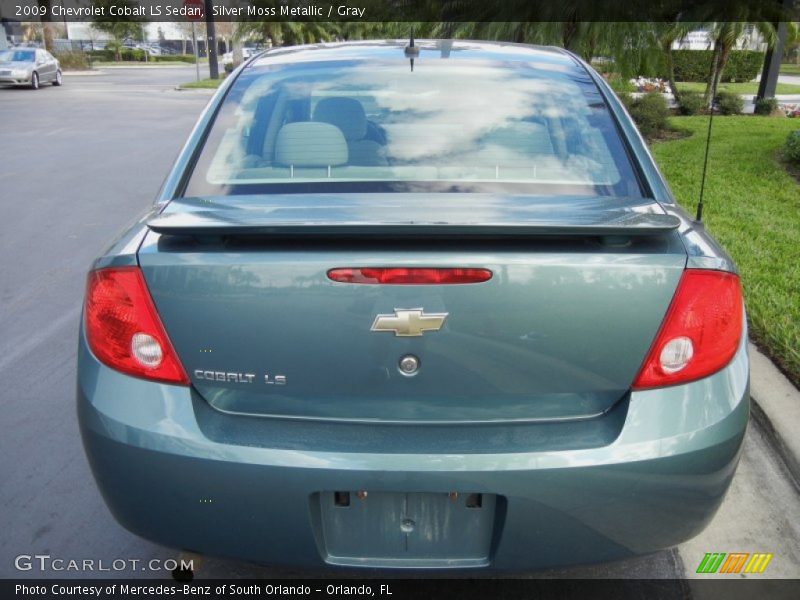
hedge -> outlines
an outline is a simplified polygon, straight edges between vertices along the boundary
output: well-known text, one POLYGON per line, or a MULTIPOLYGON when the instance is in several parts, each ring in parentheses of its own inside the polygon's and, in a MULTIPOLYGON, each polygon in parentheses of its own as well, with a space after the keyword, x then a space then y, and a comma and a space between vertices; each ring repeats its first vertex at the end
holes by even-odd
POLYGON ((77 51, 54 53, 55 58, 59 61, 62 70, 85 70, 91 67, 88 57, 85 53, 77 51))
POLYGON ((123 61, 139 61, 144 62, 146 58, 145 51, 140 49, 136 49, 124 47, 121 50, 120 54, 123 61))
MULTIPOLYGON (((120 56, 122 61, 145 61, 145 54, 143 50, 124 47, 120 49, 120 56)), ((93 61, 98 61, 110 62, 116 60, 116 55, 113 50, 106 48, 107 49, 89 51, 88 54, 93 61)))
MULTIPOLYGON (((195 63, 195 57, 189 54, 179 55, 155 55, 147 57, 147 60, 151 62, 174 62, 176 61, 190 63, 195 63)), ((122 61, 132 61, 145 62, 145 57, 144 51, 140 49, 122 48, 120 53, 122 61)), ((92 61, 112 62, 116 60, 115 53, 109 49, 93 50, 87 53, 92 61)))
POLYGON ((160 55, 150 56, 149 59, 150 61, 159 62, 173 62, 177 61, 181 62, 194 63, 196 58, 190 54, 178 54, 176 55, 160 55))
POLYGON ((86 53, 91 61, 113 61, 115 57, 113 51, 102 49, 104 50, 91 50, 86 53))
MULTIPOLYGON (((673 58, 676 81, 691 82, 704 82, 708 80, 713 56, 713 50, 673 50, 673 58)), ((758 74, 763 64, 764 54, 756 51, 742 50, 732 50, 723 72, 721 82, 744 82, 753 80, 758 74)), ((665 69, 661 74, 661 78, 667 78, 667 73, 665 69)))

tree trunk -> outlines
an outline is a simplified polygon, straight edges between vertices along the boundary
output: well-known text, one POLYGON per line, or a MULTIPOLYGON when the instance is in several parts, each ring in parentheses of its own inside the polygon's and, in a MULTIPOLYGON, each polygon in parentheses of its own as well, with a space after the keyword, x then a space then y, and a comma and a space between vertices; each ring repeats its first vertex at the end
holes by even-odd
POLYGON ((674 60, 672 48, 672 41, 665 44, 665 51, 667 63, 667 67, 668 83, 672 92, 675 102, 679 104, 680 102, 680 96, 675 79, 674 60))
POLYGON ((710 108, 712 100, 711 96, 714 83, 717 77, 717 73, 719 61, 719 57, 721 50, 721 42, 717 39, 715 42, 709 76, 704 94, 704 101, 709 108, 710 108))
POLYGON ((720 43, 718 52, 715 46, 714 66, 712 70, 712 76, 707 86, 705 99, 709 108, 711 108, 714 98, 711 97, 714 90, 718 91, 721 78, 732 48, 729 44, 720 43))
POLYGON ((717 69, 716 74, 716 80, 714 83, 717 90, 729 58, 732 48, 733 47, 729 45, 725 45, 722 49, 719 56, 717 69))
MULTIPOLYGON (((44 11, 43 14, 40 18, 43 28, 43 41, 45 50, 52 53, 54 50, 53 37, 53 28, 50 22, 51 18, 51 0, 37 0, 38 6, 44 11)), ((5 35, 4 30, 1 34, 5 35)))
POLYGON ((43 30, 44 44, 45 48, 48 52, 53 53, 54 51, 54 45, 53 41, 54 37, 53 32, 53 25, 46 21, 43 25, 43 30))
POLYGON ((186 48, 187 43, 185 38, 184 36, 181 40, 182 45, 182 49, 181 53, 182 55, 186 55, 187 53, 187 46, 186 48))
POLYGON ((582 58, 588 63, 591 63, 591 61, 594 57, 596 51, 597 43, 597 35, 593 29, 585 43, 580 53, 582 58))
POLYGON ((571 21, 563 23, 562 34, 562 43, 564 48, 568 50, 573 50, 572 46, 575 42, 577 37, 577 25, 574 21, 571 21))
POLYGON ((233 49, 232 53, 233 65, 234 68, 238 67, 243 61, 243 47, 242 43, 240 39, 233 39, 233 49))

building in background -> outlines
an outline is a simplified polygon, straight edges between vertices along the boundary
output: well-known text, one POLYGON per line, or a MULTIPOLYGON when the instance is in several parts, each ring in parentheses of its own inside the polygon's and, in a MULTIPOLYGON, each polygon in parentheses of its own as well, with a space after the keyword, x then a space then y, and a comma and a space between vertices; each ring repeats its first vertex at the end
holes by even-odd
MULTIPOLYGON (((672 48, 675 50, 709 50, 713 49, 714 41, 709 32, 703 28, 690 32, 683 38, 674 42, 672 48)), ((741 50, 749 50, 762 51, 766 50, 767 45, 756 28, 751 25, 747 25, 736 43, 736 49, 741 50)))

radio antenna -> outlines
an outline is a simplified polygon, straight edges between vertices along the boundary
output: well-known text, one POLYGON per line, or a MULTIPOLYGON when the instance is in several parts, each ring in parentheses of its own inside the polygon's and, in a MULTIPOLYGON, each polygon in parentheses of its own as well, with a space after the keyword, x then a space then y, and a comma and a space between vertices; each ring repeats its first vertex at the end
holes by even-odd
MULTIPOLYGON (((715 106, 717 93, 717 77, 715 73, 712 81, 711 102, 709 112, 708 126, 704 160, 699 198, 696 214, 696 222, 702 223, 702 217, 704 205, 703 203, 705 183, 708 163, 713 120, 715 106)), ((715 59, 712 56, 712 61, 715 59)))

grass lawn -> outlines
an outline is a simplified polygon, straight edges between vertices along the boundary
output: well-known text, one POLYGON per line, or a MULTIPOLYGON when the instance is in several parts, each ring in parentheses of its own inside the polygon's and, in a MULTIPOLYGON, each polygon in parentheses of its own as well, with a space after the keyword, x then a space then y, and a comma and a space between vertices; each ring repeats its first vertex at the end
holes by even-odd
MULTIPOLYGON (((733 257, 741 273, 748 313, 751 338, 785 370, 796 384, 800 383, 800 185, 779 163, 779 151, 789 132, 800 128, 800 120, 745 116, 730 116, 714 119, 705 200, 704 220, 708 229, 733 257)), ((691 214, 695 212, 702 166, 707 117, 674 117, 671 121, 674 127, 690 131, 694 135, 677 140, 654 143, 652 150, 677 199, 691 214)))
POLYGON ((185 89, 216 89, 222 82, 224 78, 218 79, 205 79, 197 80, 181 84, 179 87, 185 89))
POLYGON ((793 75, 800 76, 800 65, 796 64, 788 63, 782 63, 780 69, 780 74, 787 75, 793 75))
MULTIPOLYGON (((750 94, 755 95, 758 90, 758 82, 738 82, 736 83, 720 83, 719 90, 727 90, 739 94, 750 94)), ((677 82, 677 86, 680 91, 703 92, 705 91, 706 84, 702 82, 677 82)), ((800 85, 777 83, 776 94, 800 94, 800 85)))

